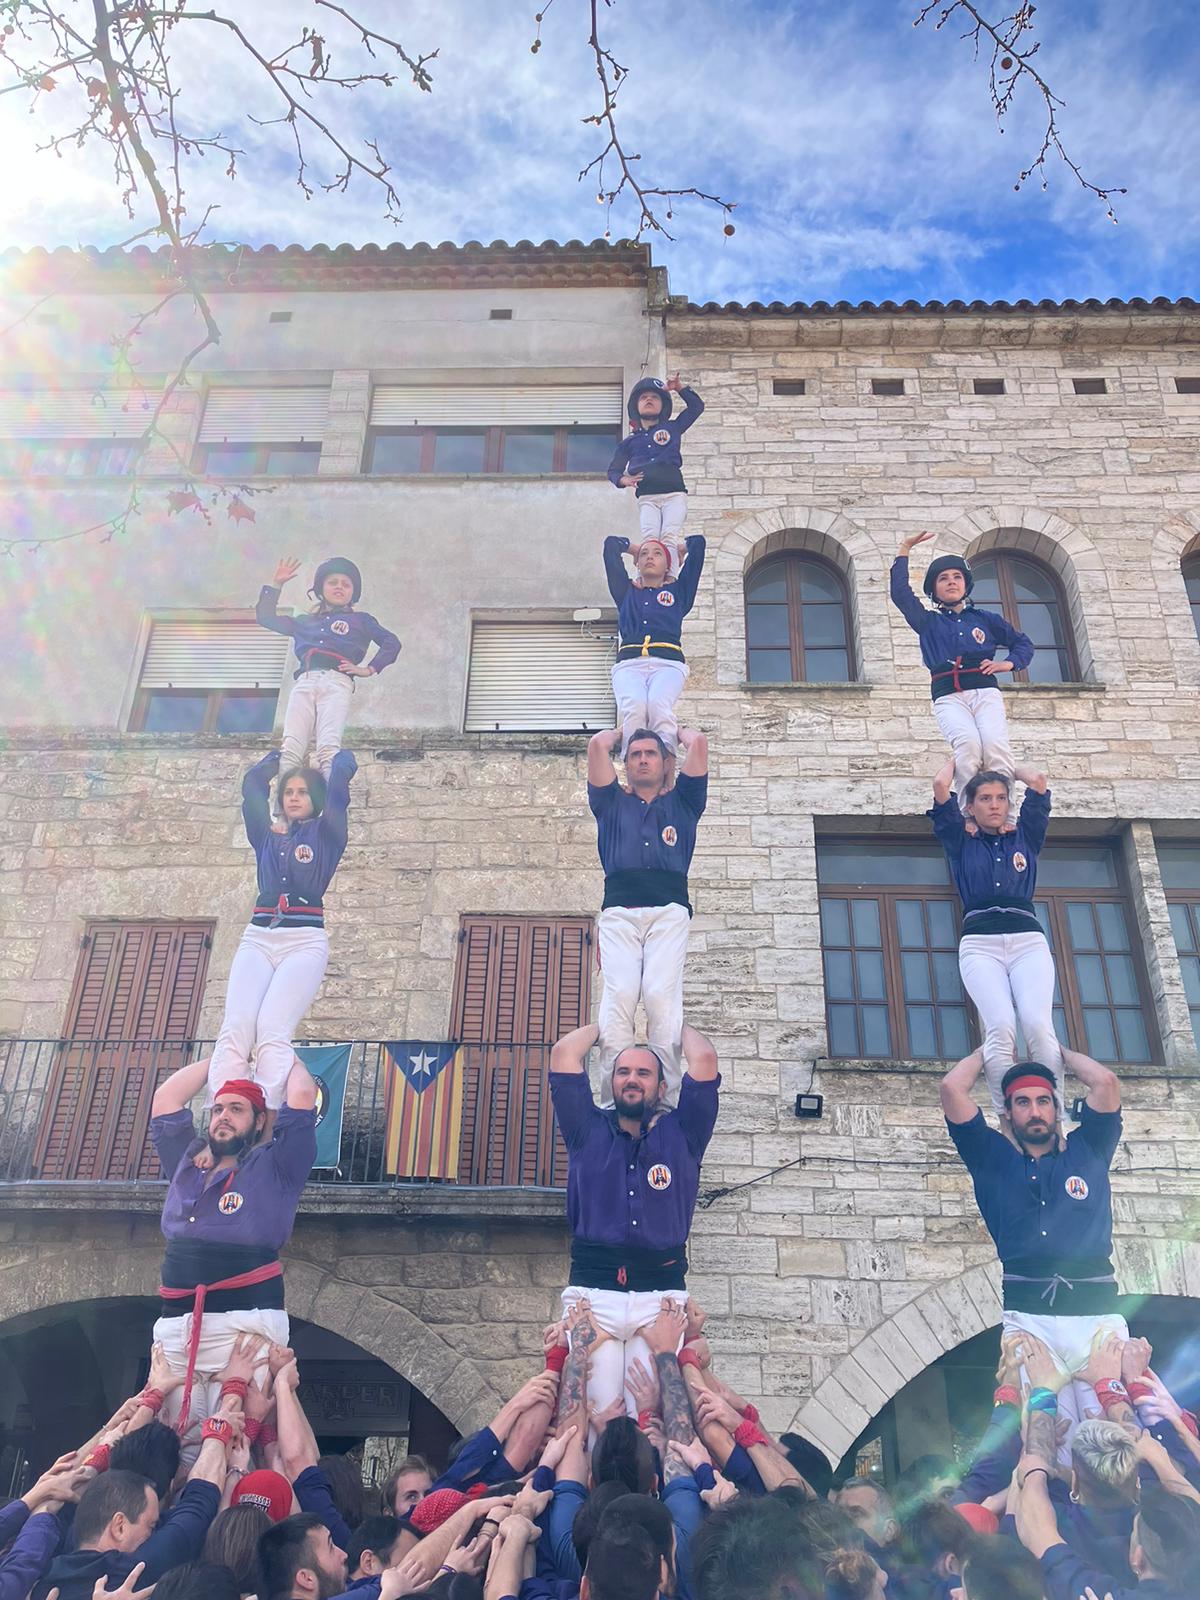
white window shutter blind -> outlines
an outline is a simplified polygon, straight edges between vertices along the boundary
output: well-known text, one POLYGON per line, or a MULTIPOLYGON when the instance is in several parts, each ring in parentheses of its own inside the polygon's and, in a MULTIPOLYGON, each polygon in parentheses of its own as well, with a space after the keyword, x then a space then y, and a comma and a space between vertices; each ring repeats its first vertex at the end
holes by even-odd
POLYGON ((212 388, 208 393, 200 433, 200 443, 265 443, 318 442, 323 439, 328 416, 329 388, 240 388, 212 388))
POLYGON ((153 414, 158 398, 141 390, 81 389, 67 390, 0 391, 0 440, 136 438, 144 432, 153 414))
POLYGON ((603 384, 563 386, 498 384, 475 386, 377 386, 372 393, 370 426, 521 426, 620 425, 623 413, 621 385, 603 384))
POLYGON ((267 688, 280 688, 290 643, 289 639, 248 622, 214 620, 210 621, 154 621, 138 685, 143 689, 185 688, 206 690, 267 688))
POLYGON ((465 731, 594 731, 614 725, 615 711, 610 674, 610 641, 584 636, 578 623, 562 622, 501 623, 480 621, 473 626, 465 731))

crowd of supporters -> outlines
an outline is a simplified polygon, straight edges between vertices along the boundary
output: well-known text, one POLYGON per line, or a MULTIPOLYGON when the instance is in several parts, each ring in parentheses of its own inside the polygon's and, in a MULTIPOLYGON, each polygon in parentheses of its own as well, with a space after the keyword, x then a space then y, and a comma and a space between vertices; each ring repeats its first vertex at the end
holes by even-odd
POLYGON ((796 1435, 772 1438, 756 1411, 715 1372, 699 1307, 665 1304, 645 1336, 653 1363, 630 1367, 627 1401, 598 1414, 588 1403, 587 1370, 604 1338, 585 1302, 545 1331, 545 1366, 441 1467, 410 1455, 381 1490, 366 1490, 353 1457, 323 1455, 298 1397, 300 1374, 292 1351, 272 1345, 265 1388, 252 1378, 263 1351, 254 1337, 241 1339, 220 1378, 220 1400, 192 1451, 157 1416, 178 1379, 156 1349, 145 1389, 0 1512, 0 1600, 145 1600, 333 1600, 393 1600, 411 1594, 471 1600, 947 1600, 1192 1600, 1200 1594, 1200 1444, 1195 1421, 1154 1371, 1145 1340, 1099 1340, 1083 1373, 1101 1413, 1072 1428, 1057 1416, 1055 1360, 1028 1334, 1004 1340, 990 1423, 965 1464, 927 1456, 910 1465, 890 1490, 870 1476, 837 1480, 822 1452, 796 1435))

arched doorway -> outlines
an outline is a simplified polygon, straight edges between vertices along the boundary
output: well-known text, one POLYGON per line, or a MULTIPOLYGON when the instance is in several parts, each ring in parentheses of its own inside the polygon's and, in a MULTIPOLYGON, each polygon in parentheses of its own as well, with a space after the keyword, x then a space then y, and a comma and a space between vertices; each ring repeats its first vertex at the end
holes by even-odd
MULTIPOLYGON (((21 1491, 21 1478, 40 1471, 60 1453, 79 1444, 145 1381, 152 1328, 158 1305, 152 1297, 115 1297, 58 1304, 0 1321, 0 1499, 21 1491)), ((301 1399, 323 1451, 350 1453, 362 1461, 365 1484, 381 1485, 397 1459, 411 1451, 441 1464, 459 1432, 440 1410, 399 1372, 344 1336, 315 1322, 293 1316, 290 1330, 302 1373, 301 1399)))

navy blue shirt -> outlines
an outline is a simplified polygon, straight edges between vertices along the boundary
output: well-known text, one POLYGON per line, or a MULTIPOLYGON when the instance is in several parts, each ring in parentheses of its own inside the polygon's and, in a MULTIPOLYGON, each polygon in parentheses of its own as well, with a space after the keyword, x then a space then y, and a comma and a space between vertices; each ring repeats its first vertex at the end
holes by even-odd
POLYGON ((1040 1559, 1047 1600, 1083 1600, 1085 1588, 1090 1587, 1099 1600, 1156 1600, 1194 1600, 1196 1591, 1194 1578, 1181 1577, 1178 1585, 1159 1579, 1145 1579, 1129 1585, 1116 1583, 1112 1575, 1092 1568, 1066 1544, 1051 1546, 1040 1559))
MULTIPOLYGON (((681 436, 702 414, 705 405, 696 392, 687 386, 677 390, 684 403, 684 410, 676 417, 657 420, 648 429, 638 425, 622 441, 611 460, 608 475, 613 485, 620 488, 620 476, 642 474, 642 482, 636 486, 636 496, 687 491, 682 475, 681 436)), ((670 403, 670 393, 665 394, 666 401, 670 403)))
MULTIPOLYGON (((1013 627, 999 614, 977 608, 968 600, 960 613, 944 608, 931 609, 920 600, 910 586, 908 557, 896 556, 890 574, 890 597, 909 625, 918 634, 923 662, 932 674, 960 658, 974 663, 995 658, 998 650, 1005 649, 1015 671, 1026 667, 1034 655, 1034 646, 1026 635, 1013 627)), ((996 678, 970 673, 962 684, 964 688, 988 687, 999 688, 996 678)), ((942 679, 932 685, 935 697, 954 691, 953 681, 942 679)))
POLYGON ((569 1155, 567 1213, 572 1238, 610 1246, 630 1245, 648 1250, 669 1250, 686 1245, 698 1191, 702 1157, 712 1134, 718 1111, 720 1078, 702 1082, 684 1074, 677 1108, 658 1117, 649 1130, 636 1139, 620 1127, 616 1110, 602 1111, 595 1106, 586 1073, 549 1072, 555 1116, 569 1155))
POLYGON ((333 759, 321 816, 292 824, 286 833, 275 833, 271 827, 270 782, 279 770, 280 752, 271 752, 247 772, 243 780, 243 818, 247 837, 256 854, 258 899, 252 921, 256 926, 323 927, 323 895, 335 873, 348 840, 349 783, 358 768, 353 752, 341 749, 333 759), (282 897, 286 907, 278 906, 282 897))
POLYGON ((959 803, 953 796, 926 812, 946 856, 949 869, 964 908, 963 934, 1042 931, 1033 910, 1038 857, 1046 837, 1051 809, 1051 795, 1026 787, 1015 831, 1008 833, 979 832, 973 836, 967 833, 959 803))
POLYGON ((636 586, 628 575, 622 557, 629 546, 628 538, 609 536, 604 540, 603 555, 609 590, 618 609, 621 649, 627 660, 642 655, 655 655, 681 663, 685 659, 680 644, 683 621, 692 608, 704 565, 706 542, 702 535, 689 535, 686 540, 687 558, 676 579, 657 588, 636 586))
POLYGON ((299 665, 295 677, 310 669, 336 670, 340 659, 360 665, 372 643, 377 647, 369 666, 376 675, 395 661, 401 649, 400 640, 370 615, 346 607, 300 616, 280 616, 276 610, 281 589, 266 584, 260 592, 255 618, 261 626, 292 638, 299 665))
POLYGON ((476 1481, 492 1485, 517 1479, 520 1475, 506 1459, 499 1439, 489 1426, 466 1438, 454 1459, 431 1486, 430 1493, 446 1488, 465 1489, 469 1483, 476 1481))
POLYGON ((1051 1315, 1095 1315, 1117 1309, 1116 1284, 1077 1283, 1073 1289, 1060 1284, 1052 1299, 1044 1291, 1055 1274, 1069 1281, 1112 1274, 1112 1218, 1109 1167, 1122 1133, 1121 1111, 1097 1112, 1084 1103, 1079 1126, 1067 1135, 1065 1151, 1056 1149, 1035 1160, 987 1124, 981 1111, 962 1124, 946 1120, 949 1133, 972 1177, 976 1200, 1005 1272, 1038 1279, 1033 1283, 1004 1283, 1004 1304, 1007 1309, 1051 1315))
POLYGON ((641 907, 681 903, 690 911, 687 876, 695 846, 697 825, 706 807, 708 777, 679 773, 673 788, 647 801, 624 789, 616 778, 606 786, 588 785, 588 804, 597 821, 599 857, 606 876, 604 906, 641 907))

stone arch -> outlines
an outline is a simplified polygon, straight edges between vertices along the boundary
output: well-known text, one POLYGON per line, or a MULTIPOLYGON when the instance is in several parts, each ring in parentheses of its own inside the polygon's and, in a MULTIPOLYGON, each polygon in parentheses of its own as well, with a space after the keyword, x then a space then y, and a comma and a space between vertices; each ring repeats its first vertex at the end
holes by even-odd
MULTIPOLYGON (((376 1290, 338 1277, 336 1269, 296 1258, 285 1258, 288 1313, 336 1332, 405 1377, 465 1435, 484 1426, 503 1401, 470 1358, 451 1345, 410 1310, 390 1300, 376 1290)), ((80 1301, 145 1298, 157 1282, 163 1250, 160 1240, 141 1246, 118 1241, 114 1248, 97 1247, 95 1241, 42 1247, 21 1255, 0 1269, 0 1326, 8 1320, 80 1301)))
POLYGON ((1155 531, 1151 545, 1151 567, 1168 634, 1173 642, 1172 657, 1179 686, 1200 686, 1200 642, 1197 638, 1181 572, 1182 561, 1200 553, 1200 513, 1181 510, 1173 513, 1166 522, 1155 531))
MULTIPOLYGON (((956 1277, 927 1288, 863 1338, 838 1363, 831 1374, 798 1409, 789 1427, 819 1445, 835 1466, 862 1431, 894 1396, 933 1362, 976 1335, 1000 1324, 999 1265, 995 1263, 968 1269, 956 1277)), ((1119 1235, 1114 1244, 1117 1278, 1126 1295, 1164 1295, 1197 1299, 1200 1286, 1200 1242, 1119 1235)))
POLYGON ((878 552, 868 533, 842 515, 815 506, 791 503, 747 516, 723 531, 714 567, 715 613, 721 619, 716 642, 716 678, 718 685, 739 686, 746 678, 744 579, 750 567, 765 556, 784 550, 805 550, 824 557, 840 571, 846 584, 860 680, 868 681, 860 620, 860 588, 865 581, 873 581, 878 567, 878 552))
POLYGON ((1089 536, 1057 516, 1031 507, 995 506, 968 513, 951 523, 946 532, 962 541, 962 553, 970 558, 998 548, 1022 550, 1050 568, 1059 579, 1065 595, 1083 680, 1113 687, 1127 682, 1104 561, 1089 536))

